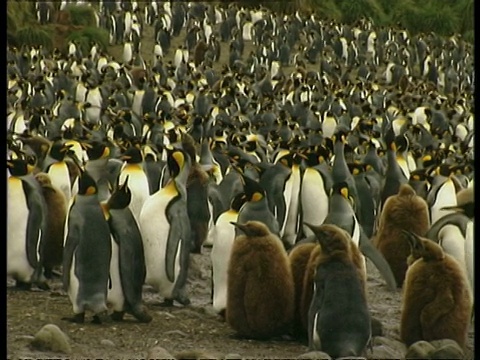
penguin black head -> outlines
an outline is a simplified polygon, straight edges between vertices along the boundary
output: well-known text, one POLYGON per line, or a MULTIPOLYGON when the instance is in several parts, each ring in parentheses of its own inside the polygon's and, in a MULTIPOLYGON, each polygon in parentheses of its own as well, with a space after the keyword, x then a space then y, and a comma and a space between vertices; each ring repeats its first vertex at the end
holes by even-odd
POLYGON ((267 236, 271 234, 270 230, 269 229, 263 222, 257 221, 247 221, 246 223, 242 224, 235 222, 231 221, 230 223, 241 230, 243 232, 244 232, 246 236, 251 237, 258 237, 267 236))
POLYGON ((93 141, 89 143, 81 143, 82 148, 87 152, 88 157, 90 160, 94 160, 102 158, 108 158, 110 154, 110 149, 104 143, 97 141, 93 141))
POLYGON ((29 172, 28 161, 24 158, 12 158, 7 161, 7 167, 9 171, 12 176, 23 176, 28 174, 29 172))
POLYGON ((187 154, 184 150, 176 148, 172 149, 166 148, 167 152, 167 164, 171 177, 174 178, 179 174, 184 167, 187 160, 186 157, 188 156, 187 154))
POLYGON ((247 202, 248 201, 256 202, 262 200, 265 196, 265 191, 261 185, 256 181, 247 176, 246 176, 242 174, 242 181, 244 185, 244 190, 247 202))
POLYGON ((240 192, 233 197, 230 203, 230 208, 235 211, 238 212, 242 206, 246 203, 247 200, 246 195, 244 192, 240 192))
POLYGON ((350 195, 350 191, 349 187, 347 183, 343 181, 332 184, 332 185, 330 196, 331 196, 335 194, 339 194, 340 195, 351 202, 353 206, 353 199, 350 195))
POLYGON ((81 195, 93 195, 97 193, 97 185, 95 181, 89 174, 87 171, 81 171, 81 173, 79 177, 78 186, 78 194, 81 195))
POLYGON ((50 150, 50 156, 56 160, 59 161, 63 161, 64 158, 67 153, 73 145, 71 144, 67 144, 61 140, 58 140, 53 143, 50 150))
POLYGON ((132 196, 130 188, 128 186, 128 181, 129 177, 127 176, 122 184, 119 184, 119 179, 117 179, 117 183, 116 187, 108 200, 108 207, 111 209, 124 209, 130 204, 132 196))
POLYGON ((120 159, 127 162, 132 164, 137 163, 141 163, 143 160, 143 156, 140 148, 139 148, 135 146, 131 146, 121 155, 120 159))

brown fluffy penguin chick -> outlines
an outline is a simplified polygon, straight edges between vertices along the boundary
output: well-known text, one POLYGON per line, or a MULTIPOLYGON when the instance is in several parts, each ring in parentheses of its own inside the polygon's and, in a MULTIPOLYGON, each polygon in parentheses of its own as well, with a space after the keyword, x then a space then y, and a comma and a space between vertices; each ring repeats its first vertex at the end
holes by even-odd
POLYGON ((64 231, 67 212, 67 201, 63 192, 59 188, 52 184, 50 177, 47 173, 40 172, 35 175, 36 180, 41 186, 47 209, 45 242, 41 249, 41 257, 43 260, 44 271, 47 278, 51 278, 53 268, 62 264, 63 251, 64 231))
POLYGON ((270 231, 264 223, 257 221, 248 221, 243 224, 231 222, 244 233, 236 237, 231 252, 231 257, 228 270, 226 321, 241 337, 261 339, 265 339, 284 334, 289 330, 294 313, 294 284, 288 256, 280 239, 270 231))
MULTIPOLYGON (((305 224, 311 228, 317 238, 320 236, 326 236, 323 234, 328 233, 332 243, 332 246, 336 244, 339 248, 339 251, 343 246, 344 237, 350 240, 347 252, 342 252, 348 254, 349 260, 353 262, 358 271, 365 293, 366 295, 366 279, 365 264, 362 258, 362 255, 356 244, 352 241, 350 235, 338 226, 331 224, 324 224, 320 226, 316 226, 305 224), (322 234, 318 233, 321 228, 322 234)), ((313 295, 313 287, 315 272, 318 266, 324 259, 325 255, 322 251, 320 244, 317 244, 310 254, 310 257, 307 264, 303 280, 303 287, 299 305, 299 313, 302 331, 306 336, 308 329, 308 314, 310 305, 313 295)))
POLYGON ((395 278, 398 288, 402 287, 407 269, 407 258, 410 253, 409 244, 401 230, 408 230, 421 235, 425 235, 430 227, 429 210, 427 202, 421 197, 416 194, 414 189, 409 184, 402 184, 397 194, 389 197, 386 201, 381 213, 379 220, 377 232, 373 240, 374 244, 382 254, 390 266, 395 278))
POLYGON ((289 258, 295 289, 295 311, 292 329, 295 337, 303 337, 307 335, 302 324, 301 313, 301 305, 304 283, 304 279, 308 263, 312 252, 319 245, 312 242, 299 244, 293 247, 289 253, 289 258))
POLYGON ((410 265, 406 273, 403 293, 401 314, 400 333, 401 340, 408 346, 420 340, 430 341, 440 339, 451 339, 456 341, 463 349, 467 339, 473 300, 465 272, 454 258, 444 252, 440 245, 428 239, 409 232, 403 231, 411 246, 411 254, 409 258, 410 265))

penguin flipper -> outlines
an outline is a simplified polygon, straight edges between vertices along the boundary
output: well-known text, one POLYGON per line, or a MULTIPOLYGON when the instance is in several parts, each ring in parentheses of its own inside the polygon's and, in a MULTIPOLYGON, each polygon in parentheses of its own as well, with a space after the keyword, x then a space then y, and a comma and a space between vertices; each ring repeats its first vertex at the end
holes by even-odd
POLYGON ((388 263, 384 257, 372 243, 363 230, 364 229, 360 229, 360 236, 359 247, 362 253, 370 259, 378 270, 386 282, 386 284, 390 291, 396 291, 397 287, 396 281, 392 271, 388 263))
POLYGON ((428 231, 425 237, 438 243, 439 239, 438 238, 438 234, 441 229, 446 225, 454 225, 461 229, 462 233, 465 238, 466 234, 463 230, 465 230, 469 222, 472 221, 469 217, 464 214, 459 212, 449 214, 445 215, 440 218, 432 225, 428 231))
MULTIPOLYGON (((189 223, 185 224, 180 224, 179 219, 174 219, 174 217, 180 217, 179 212, 172 209, 167 208, 165 212, 171 212, 174 216, 169 217, 170 227, 167 241, 165 259, 165 268, 167 277, 169 281, 173 283, 175 280, 175 267, 178 249, 180 244, 180 240, 189 241, 190 239, 186 238, 182 238, 183 231, 182 230, 182 226, 189 227, 189 223)), ((176 202, 169 205, 172 207, 181 206, 180 202, 176 202)), ((188 214, 186 217, 188 218, 188 214)))
POLYGON ((121 210, 126 212, 125 216, 116 219, 112 210, 111 213, 112 231, 113 238, 119 245, 119 268, 122 287, 127 304, 133 309, 141 305, 142 297, 142 289, 146 274, 146 268, 145 263, 144 250, 140 231, 129 208, 121 210))
POLYGON ((65 238, 63 254, 63 287, 65 291, 68 291, 70 280, 70 269, 72 264, 74 253, 79 243, 81 227, 77 222, 75 214, 70 211, 68 218, 67 229, 65 234, 65 238))

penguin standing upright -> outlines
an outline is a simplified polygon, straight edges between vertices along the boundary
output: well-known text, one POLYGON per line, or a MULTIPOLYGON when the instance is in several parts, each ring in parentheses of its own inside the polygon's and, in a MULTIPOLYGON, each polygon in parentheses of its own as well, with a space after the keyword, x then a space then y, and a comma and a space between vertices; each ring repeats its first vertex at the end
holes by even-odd
POLYGON ((15 279, 17 288, 24 289, 29 289, 33 283, 44 289, 48 288, 42 273, 42 262, 40 257, 44 241, 46 208, 40 186, 32 176, 33 166, 26 158, 18 157, 7 159, 7 166, 10 173, 7 182, 7 274, 15 279))
POLYGON ((128 174, 123 183, 117 185, 108 201, 102 204, 106 214, 112 238, 112 255, 110 265, 110 284, 107 296, 107 302, 112 306, 114 311, 111 316, 114 321, 122 321, 125 312, 130 313, 141 322, 149 322, 153 319, 145 310, 142 305, 142 291, 146 273, 143 244, 140 231, 129 205, 132 198, 132 194, 128 186, 128 174))
POLYGON ((215 222, 211 231, 212 243, 212 249, 210 255, 212 263, 212 295, 213 309, 224 316, 226 307, 227 297, 228 269, 231 251, 235 237, 235 226, 230 223, 238 221, 238 213, 241 207, 244 203, 246 199, 244 193, 238 193, 232 200, 229 209, 221 214, 215 222))
POLYGON ((67 213, 67 201, 63 192, 57 187, 52 184, 49 175, 42 172, 35 174, 35 178, 40 185, 46 206, 46 218, 45 239, 41 256, 43 260, 44 273, 47 278, 51 278, 53 274, 52 272, 53 268, 62 265, 63 248, 65 224, 67 213))
POLYGON ((278 236, 273 234, 265 224, 259 221, 249 221, 245 223, 232 222, 243 234, 236 236, 231 252, 231 257, 228 269, 228 279, 226 321, 240 336, 262 339, 285 334, 294 315, 294 284, 287 254, 278 236))
POLYGON ((120 182, 123 183, 127 177, 130 179, 129 189, 130 189, 132 198, 129 206, 135 218, 138 222, 141 210, 146 200, 150 195, 150 190, 148 178, 143 165, 143 155, 140 148, 131 145, 122 155, 120 159, 126 162, 125 163, 120 172, 120 182))
POLYGON ((78 192, 74 197, 67 216, 65 234, 63 261, 63 285, 73 306, 74 317, 64 319, 74 322, 83 323, 85 319, 85 313, 88 309, 94 313, 94 322, 101 323, 109 320, 107 309, 107 300, 111 255, 111 247, 110 230, 103 210, 98 199, 96 183, 92 177, 84 170, 79 177, 78 192))
POLYGON ((183 305, 187 305, 191 302, 187 296, 185 288, 189 263, 189 254, 192 247, 186 195, 186 184, 190 169, 191 163, 190 159, 186 152, 180 149, 167 150, 167 164, 170 175, 170 180, 166 185, 147 199, 144 204, 140 216, 139 223, 144 247, 146 271, 145 283, 154 287, 164 298, 164 304, 171 306, 175 300, 183 305))

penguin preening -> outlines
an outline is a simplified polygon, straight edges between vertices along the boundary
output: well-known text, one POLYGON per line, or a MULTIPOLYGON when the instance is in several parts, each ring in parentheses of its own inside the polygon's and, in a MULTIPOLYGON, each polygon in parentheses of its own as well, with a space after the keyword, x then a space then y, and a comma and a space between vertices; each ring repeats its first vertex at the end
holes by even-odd
POLYGON ((265 339, 286 334, 294 315, 294 284, 287 254, 280 239, 262 222, 252 220, 245 223, 231 222, 244 234, 237 235, 232 248, 228 274, 226 321, 240 336, 248 338, 265 339))
POLYGON ((456 260, 444 252, 440 246, 434 242, 409 231, 404 231, 404 235, 408 239, 411 249, 411 254, 409 258, 409 266, 405 276, 405 280, 402 301, 400 331, 400 338, 408 346, 420 340, 429 341, 441 339, 454 339, 463 349, 467 340, 472 308, 473 296, 469 288, 468 281, 465 273, 456 260))

